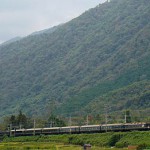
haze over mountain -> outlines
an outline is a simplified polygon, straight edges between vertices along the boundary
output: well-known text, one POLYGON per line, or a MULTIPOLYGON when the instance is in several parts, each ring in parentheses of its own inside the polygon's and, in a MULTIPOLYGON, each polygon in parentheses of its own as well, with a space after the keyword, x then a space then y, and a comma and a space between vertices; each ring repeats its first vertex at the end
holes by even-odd
POLYGON ((121 111, 128 108, 140 110, 150 111, 150 25, 150 3, 146 0, 112 0, 111 2, 107 2, 89 10, 77 18, 72 20, 69 22, 55 28, 54 32, 43 32, 28 36, 10 44, 0 46, 0 104, 0 116, 8 115, 16 112, 20 109, 30 115, 34 114, 36 115, 43 114, 50 109, 54 111, 56 114, 67 115, 71 114, 76 115, 90 113, 101 113, 105 104, 111 105, 113 111, 121 111))

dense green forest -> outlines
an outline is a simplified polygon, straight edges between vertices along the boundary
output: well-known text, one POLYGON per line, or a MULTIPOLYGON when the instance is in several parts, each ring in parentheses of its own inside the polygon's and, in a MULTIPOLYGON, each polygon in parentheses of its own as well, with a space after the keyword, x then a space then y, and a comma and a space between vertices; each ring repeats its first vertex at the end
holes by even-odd
POLYGON ((0 45, 0 120, 5 116, 14 114, 21 110, 30 116, 38 116, 45 115, 52 113, 56 115, 65 116, 73 115, 78 116, 82 114, 100 114, 104 112, 104 105, 110 105, 110 111, 115 113, 123 111, 126 109, 141 111, 146 118, 150 112, 150 27, 150 3, 146 0, 111 0, 111 2, 106 2, 94 8, 87 11, 83 14, 67 23, 51 29, 36 33, 7 44, 0 45))

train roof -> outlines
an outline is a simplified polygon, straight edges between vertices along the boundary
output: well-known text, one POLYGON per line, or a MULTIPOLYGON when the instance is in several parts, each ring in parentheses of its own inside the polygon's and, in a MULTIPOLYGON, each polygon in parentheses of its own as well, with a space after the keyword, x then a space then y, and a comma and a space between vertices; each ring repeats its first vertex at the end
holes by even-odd
POLYGON ((81 126, 68 126, 66 127, 60 127, 61 129, 70 128, 77 128, 81 126))
POLYGON ((42 128, 34 128, 26 129, 22 128, 24 129, 18 129, 14 130, 14 129, 10 131, 23 131, 21 132, 25 131, 29 131, 36 130, 34 131, 38 130, 42 130, 42 128))
POLYGON ((80 126, 83 127, 97 127, 101 125, 82 125, 84 126, 80 126))
MULTIPOLYGON (((60 129, 73 128, 77 128, 82 127, 80 128, 92 127, 107 126, 112 126, 127 125, 141 125, 150 124, 150 123, 141 122, 139 123, 123 123, 109 124, 105 124, 93 125, 89 125, 77 126, 73 126, 61 127, 57 127, 43 128, 37 128, 23 129, 18 129, 14 130, 16 129, 10 130, 14 132, 17 131, 22 131, 20 132, 27 131, 32 131, 36 130, 34 131, 43 130, 51 130, 60 129)), ((1 130, 0 132, 2 132, 1 130)))
POLYGON ((50 130, 59 129, 61 127, 52 127, 48 128, 42 128, 42 130, 50 130))

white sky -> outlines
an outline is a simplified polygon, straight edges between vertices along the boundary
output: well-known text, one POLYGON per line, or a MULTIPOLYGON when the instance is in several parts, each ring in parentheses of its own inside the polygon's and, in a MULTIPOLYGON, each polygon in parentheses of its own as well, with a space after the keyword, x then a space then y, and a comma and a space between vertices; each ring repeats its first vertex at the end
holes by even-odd
POLYGON ((68 21, 78 16, 90 8, 92 8, 105 1, 107 0, 0 0, 0 43, 1 43, 17 36, 25 36, 32 33, 32 32, 42 30, 68 21))

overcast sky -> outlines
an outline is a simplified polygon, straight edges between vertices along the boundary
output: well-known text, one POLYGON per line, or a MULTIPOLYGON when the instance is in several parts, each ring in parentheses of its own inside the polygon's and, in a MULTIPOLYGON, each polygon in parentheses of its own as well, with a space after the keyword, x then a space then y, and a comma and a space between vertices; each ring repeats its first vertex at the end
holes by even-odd
POLYGON ((25 36, 32 33, 32 32, 42 30, 68 21, 78 16, 90 8, 92 8, 105 1, 107 0, 0 0, 0 43, 1 43, 17 36, 25 36))

